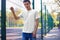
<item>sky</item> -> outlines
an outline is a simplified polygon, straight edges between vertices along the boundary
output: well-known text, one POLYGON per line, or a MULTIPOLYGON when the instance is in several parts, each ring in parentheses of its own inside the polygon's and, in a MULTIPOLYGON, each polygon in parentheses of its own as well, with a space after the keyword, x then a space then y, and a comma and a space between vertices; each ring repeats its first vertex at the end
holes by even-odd
MULTIPOLYGON (((7 6, 6 7, 8 11, 9 9, 12 5, 15 9, 20 8, 23 10, 26 10, 22 2, 24 0, 17 0, 19 1, 15 0, 13 1, 11 0, 6 0, 6 4, 7 6)), ((44 9, 44 5, 46 5, 49 12, 53 11, 51 10, 56 10, 60 8, 57 8, 57 4, 53 1, 55 0, 42 0, 43 4, 43 11, 44 9)), ((41 0, 36 0, 38 1, 34 0, 35 2, 35 10, 40 11, 41 7, 41 3, 40 5, 41 0)), ((0 11, 1 9, 1 0, 0 1, 0 11)), ((32 3, 32 0, 30 0, 31 2, 32 3)), ((31 5, 32 8, 32 4, 31 5)))
MULTIPOLYGON (((8 1, 8 0, 6 1, 6 4, 7 6, 6 7, 8 10, 12 5, 14 8, 17 9, 17 8, 25 9, 26 10, 24 7, 23 2, 22 2, 23 0, 19 0, 17 1, 17 0, 14 0, 14 1, 10 0, 8 1), (17 6, 16 4, 18 4, 17 6), (16 3, 16 4, 15 3, 16 3), (19 5, 19 6, 18 5, 19 5)), ((37 1, 35 0, 35 10, 39 10, 40 11, 40 0, 37 1)), ((31 1, 31 7, 32 7, 32 0, 30 0, 31 1)))
MULTIPOLYGON (((7 1, 9 0, 6 0, 6 6, 7 4, 6 8, 8 8, 12 6, 15 6, 16 8, 20 8, 16 6, 18 5, 13 4, 16 3, 19 5, 21 4, 18 2, 18 1, 22 1, 24 0, 19 0, 17 1, 17 0, 12 1, 12 0, 7 1), (14 3, 8 2, 10 1, 15 2, 14 3)), ((35 0, 35 6, 35 10, 40 10, 40 0, 36 0, 38 1, 35 0)), ((0 1, 0 11, 1 9, 1 0, 0 1)), ((31 2, 32 3, 32 0, 30 0, 31 2)), ((31 5, 32 8, 32 4, 31 5)), ((22 6, 23 5, 21 5, 21 6, 22 6)), ((24 9, 24 8, 23 7, 23 9, 24 9)))
POLYGON ((6 9, 9 10, 11 8, 9 7, 14 7, 15 10, 18 9, 26 10, 21 0, 16 1, 18 0, 11 1, 13 0, 7 0, 6 3, 6 9))

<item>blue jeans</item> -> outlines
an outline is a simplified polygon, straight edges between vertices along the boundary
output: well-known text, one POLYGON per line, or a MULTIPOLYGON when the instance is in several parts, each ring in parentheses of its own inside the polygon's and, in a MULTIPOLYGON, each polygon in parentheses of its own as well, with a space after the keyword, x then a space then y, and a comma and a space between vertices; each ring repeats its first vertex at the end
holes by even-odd
POLYGON ((33 37, 32 33, 22 33, 22 40, 30 40, 28 39, 32 40, 36 40, 37 39, 33 37))

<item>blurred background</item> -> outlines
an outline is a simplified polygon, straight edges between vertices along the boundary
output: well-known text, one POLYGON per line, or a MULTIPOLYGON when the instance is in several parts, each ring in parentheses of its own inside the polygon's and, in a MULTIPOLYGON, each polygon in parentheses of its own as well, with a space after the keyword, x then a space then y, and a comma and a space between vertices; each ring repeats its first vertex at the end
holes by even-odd
MULTIPOLYGON (((20 20, 14 20, 14 18, 10 10, 10 7, 14 7, 16 14, 17 15, 21 13, 22 11, 26 10, 24 6, 22 1, 24 0, 17 0, 19 1, 15 0, 14 1, 10 0, 6 0, 6 18, 7 22, 6 20, 6 26, 9 27, 19 27, 23 25, 23 20, 22 19, 20 20)), ((59 5, 56 4, 58 3, 53 0, 48 1, 50 0, 42 0, 43 6, 42 5, 43 9, 42 7, 43 12, 43 16, 45 13, 45 9, 44 5, 46 5, 46 9, 48 10, 49 14, 49 16, 50 14, 53 19, 55 24, 56 26, 59 22, 56 20, 58 19, 57 16, 59 14, 58 11, 60 11, 59 8, 60 8, 59 5), (48 2, 48 3, 47 4, 47 2, 48 2)), ((36 9, 39 13, 40 16, 41 12, 40 14, 41 11, 41 4, 40 0, 36 0, 38 1, 34 0, 34 5, 35 11, 36 9)), ((33 9, 33 3, 32 5, 33 1, 31 0, 30 0, 31 2, 31 6, 33 9)), ((0 7, 0 15, 1 17, 1 6, 0 7)), ((0 18, 0 19, 1 19, 2 18, 0 18)), ((1 2, 1 0, 0 1, 1 2)), ((1 5, 1 3, 0 4, 1 5)))
MULTIPOLYGON (((59 38, 60 36, 57 37, 57 39, 55 39, 56 38, 55 36, 60 35, 58 34, 59 33, 59 31, 57 31, 60 26, 59 25, 60 25, 60 0, 30 0, 31 1, 31 8, 37 10, 39 12, 39 15, 40 15, 40 19, 39 19, 39 26, 38 26, 38 31, 37 31, 37 40, 43 40, 43 38, 44 38, 44 40, 59 40, 58 38, 59 38), (53 31, 50 33, 51 30, 53 31), (41 37, 44 36, 44 37, 41 37), (55 33, 53 34, 53 33, 55 33), (51 36, 53 36, 51 37, 51 36), (50 37, 48 38, 48 37, 50 37), (48 33, 49 33, 49 34, 48 33), (57 33, 57 34, 56 34, 57 33), (48 35, 47 34, 48 34, 48 35), (52 38, 53 37, 53 38, 52 38), (50 39, 49 39, 50 38, 50 39)), ((26 10, 23 4, 23 0, 19 0, 17 1, 17 0, 6 0, 6 38, 7 40, 21 40, 22 37, 22 28, 23 28, 23 23, 24 23, 23 19, 21 18, 22 19, 16 20, 14 19, 12 12, 11 12, 10 7, 14 7, 14 10, 16 14, 18 16, 22 11, 26 11, 26 10)), ((3 23, 1 23, 1 21, 2 19, 1 19, 1 0, 0 0, 0 39, 1 39, 1 24, 3 24, 3 23)))

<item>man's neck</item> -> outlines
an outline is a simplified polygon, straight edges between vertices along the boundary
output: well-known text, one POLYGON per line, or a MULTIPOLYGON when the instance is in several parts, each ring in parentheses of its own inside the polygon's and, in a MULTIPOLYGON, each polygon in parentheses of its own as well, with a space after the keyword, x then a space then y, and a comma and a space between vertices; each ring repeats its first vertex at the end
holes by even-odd
POLYGON ((28 9, 26 10, 29 11, 32 9, 30 8, 28 9))

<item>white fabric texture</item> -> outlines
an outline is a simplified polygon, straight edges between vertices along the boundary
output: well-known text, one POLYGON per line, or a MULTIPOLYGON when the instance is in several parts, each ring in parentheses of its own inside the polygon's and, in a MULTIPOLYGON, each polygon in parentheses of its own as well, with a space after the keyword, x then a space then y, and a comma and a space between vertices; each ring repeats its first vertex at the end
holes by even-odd
POLYGON ((22 17, 24 21, 23 32, 28 33, 32 33, 34 30, 35 24, 35 20, 40 17, 37 11, 33 10, 28 11, 26 13, 26 11, 18 15, 20 18, 22 17))

